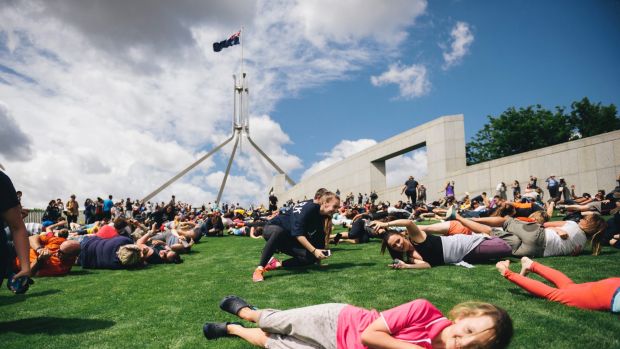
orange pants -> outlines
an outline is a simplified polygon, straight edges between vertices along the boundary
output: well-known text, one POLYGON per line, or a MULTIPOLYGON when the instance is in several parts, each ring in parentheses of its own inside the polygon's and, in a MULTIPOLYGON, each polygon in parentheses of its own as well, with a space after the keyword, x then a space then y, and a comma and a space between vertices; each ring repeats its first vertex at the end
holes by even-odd
POLYGON ((530 270, 556 285, 557 289, 547 285, 539 281, 531 279, 508 270, 504 273, 504 277, 536 296, 544 298, 570 306, 586 309, 609 311, 611 310, 611 302, 615 292, 620 286, 620 277, 616 277, 588 283, 576 284, 561 272, 536 262, 534 262, 530 270))
POLYGON ((455 220, 451 220, 448 232, 447 236, 448 235, 452 235, 461 234, 470 235, 472 234, 472 230, 466 227, 462 224, 455 220))

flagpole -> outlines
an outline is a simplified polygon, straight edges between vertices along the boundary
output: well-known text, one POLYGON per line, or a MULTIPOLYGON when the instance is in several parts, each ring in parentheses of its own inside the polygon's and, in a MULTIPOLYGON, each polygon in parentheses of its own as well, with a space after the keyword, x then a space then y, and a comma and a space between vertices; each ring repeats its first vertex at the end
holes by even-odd
POLYGON ((244 47, 243 49, 244 43, 244 38, 242 38, 242 36, 244 31, 244 27, 242 24, 240 32, 241 46, 241 65, 242 75, 244 72, 244 57, 243 52, 244 54, 244 47))

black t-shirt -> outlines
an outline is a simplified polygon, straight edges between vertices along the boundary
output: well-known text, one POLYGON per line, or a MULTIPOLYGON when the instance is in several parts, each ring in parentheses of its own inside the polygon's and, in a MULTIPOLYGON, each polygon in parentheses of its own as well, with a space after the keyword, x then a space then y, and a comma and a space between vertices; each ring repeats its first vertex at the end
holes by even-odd
POLYGON ((411 192, 415 192, 418 185, 418 182, 413 179, 405 181, 406 191, 411 192))
POLYGON ((311 200, 307 200, 297 204, 285 212, 280 214, 272 219, 269 224, 277 225, 289 232, 292 237, 302 236, 306 236, 310 238, 324 234, 324 219, 320 213, 320 206, 311 200))
MULTIPOLYGON (((16 206, 20 203, 17 197, 16 191, 10 179, 4 172, 0 171, 0 213, 3 213, 16 206)), ((6 224, 0 216, 0 231, 4 231, 6 224)))
POLYGON ((278 200, 276 196, 275 195, 271 195, 270 197, 269 195, 269 201, 270 205, 276 205, 278 200))

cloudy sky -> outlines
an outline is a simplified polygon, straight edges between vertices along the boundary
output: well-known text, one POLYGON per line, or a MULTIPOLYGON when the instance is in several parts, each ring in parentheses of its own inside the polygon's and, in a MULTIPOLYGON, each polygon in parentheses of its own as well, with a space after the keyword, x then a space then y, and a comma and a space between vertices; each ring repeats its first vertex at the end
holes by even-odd
MULTIPOLYGON (((241 28, 246 71, 249 77, 252 138, 297 181, 355 152, 442 115, 463 113, 466 120, 466 137, 471 137, 484 124, 487 115, 497 115, 510 106, 541 104, 548 107, 566 105, 585 96, 606 104, 620 102, 620 2, 616 1, 526 1, 446 1, 429 3, 421 0, 258 1, 74 0, 0 0, 0 162, 24 197, 25 206, 41 206, 51 198, 66 198, 73 192, 81 199, 112 194, 116 197, 142 197, 231 135, 232 74, 240 71, 241 45, 213 53, 212 42, 223 40, 241 28)), ((273 171, 245 141, 242 145, 223 199, 248 203, 264 202, 273 171)), ((231 145, 158 196, 164 201, 173 193, 182 200, 197 203, 213 201, 220 185, 231 145)), ((399 185, 407 174, 426 175, 425 152, 419 151, 388 162, 388 185, 399 185)))

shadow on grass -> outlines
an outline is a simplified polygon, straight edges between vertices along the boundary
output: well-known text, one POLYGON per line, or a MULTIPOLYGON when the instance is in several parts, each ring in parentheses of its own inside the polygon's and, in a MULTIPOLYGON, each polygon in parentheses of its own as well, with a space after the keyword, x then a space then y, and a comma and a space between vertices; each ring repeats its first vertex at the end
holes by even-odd
MULTIPOLYGON (((30 292, 26 294, 13 294, 6 296, 0 296, 0 306, 4 306, 22 302, 27 299, 37 297, 43 296, 47 296, 53 294, 59 293, 62 291, 55 289, 51 290, 36 292, 30 292)), ((1 332, 1 326, 0 329, 1 332)))
POLYGON ((49 335, 81 333, 103 329, 113 326, 115 322, 107 320, 86 319, 74 318, 44 317, 36 317, 4 322, 0 322, 0 333, 13 332, 27 335, 30 334, 45 334, 49 335))
POLYGON ((94 273, 88 270, 82 269, 83 270, 71 271, 68 275, 72 276, 85 275, 94 274, 94 273))

